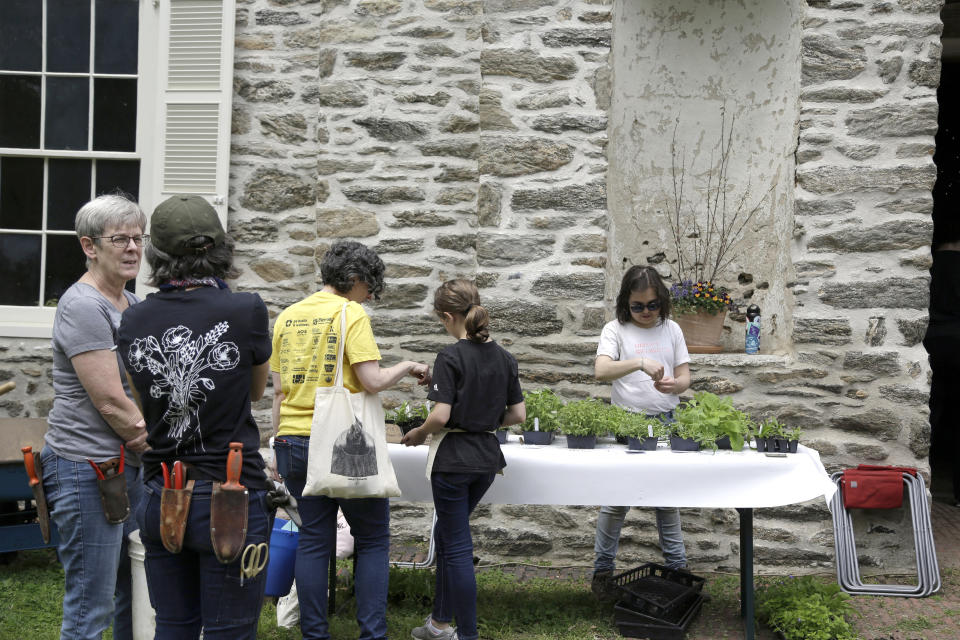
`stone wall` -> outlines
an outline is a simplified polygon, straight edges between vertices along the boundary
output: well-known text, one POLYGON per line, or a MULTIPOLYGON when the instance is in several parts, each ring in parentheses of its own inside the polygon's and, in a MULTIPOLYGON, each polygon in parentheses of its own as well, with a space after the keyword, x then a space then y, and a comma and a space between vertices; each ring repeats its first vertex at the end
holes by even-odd
MULTIPOLYGON (((495 321, 494 335, 519 358, 524 388, 552 387, 567 398, 609 395, 609 386, 594 383, 591 364, 597 336, 611 309, 610 283, 618 281, 624 259, 645 260, 614 240, 632 212, 608 204, 607 185, 622 177, 608 162, 608 126, 617 85, 612 57, 631 55, 629 43, 618 44, 614 25, 623 8, 611 0, 238 0, 229 224, 239 244, 237 289, 259 291, 274 314, 318 287, 316 260, 336 237, 354 238, 375 247, 389 267, 385 299, 369 308, 386 363, 410 358, 430 362, 447 339, 430 313, 431 290, 449 276, 475 277, 495 321)), ((931 199, 940 26, 937 1, 859 2, 810 0, 802 7, 797 59, 785 60, 783 72, 799 76, 794 206, 776 209, 777 259, 792 269, 777 325, 765 317, 765 355, 693 356, 694 388, 728 394, 752 412, 772 411, 803 429, 830 471, 861 461, 917 465, 926 472, 928 367, 920 341, 926 323, 931 199)), ((596 508, 482 505, 474 519, 478 551, 485 559, 540 558, 577 564, 591 563, 596 508)), ((827 570, 833 565, 832 530, 823 500, 756 512, 757 563, 786 570, 827 570)), ((48 340, 0 340, 0 380, 17 379, 18 390, 0 399, 1 415, 46 415, 51 395, 48 340)), ((683 509, 688 554, 695 569, 735 569, 738 561, 736 511, 683 509)), ((859 524, 867 565, 900 569, 906 522, 873 513, 859 524)), ((659 557, 652 509, 635 509, 629 513, 619 556, 622 566, 659 557)), ((431 506, 399 503, 393 509, 393 531, 398 541, 425 541, 431 506)), ((424 392, 403 384, 384 396, 389 404, 424 392)), ((269 428, 269 397, 255 406, 259 422, 269 428)), ((736 315, 727 322, 732 336, 743 335, 736 315)))

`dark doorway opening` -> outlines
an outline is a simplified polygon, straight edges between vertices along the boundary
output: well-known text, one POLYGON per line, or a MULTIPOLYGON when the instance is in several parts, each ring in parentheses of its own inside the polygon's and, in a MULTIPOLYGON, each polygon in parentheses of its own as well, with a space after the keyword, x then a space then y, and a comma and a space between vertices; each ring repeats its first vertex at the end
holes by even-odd
POLYGON ((948 0, 940 14, 944 24, 941 81, 938 89, 939 121, 934 160, 937 166, 937 179, 934 190, 931 284, 930 322, 924 344, 929 354, 932 373, 930 403, 931 443, 930 453, 931 475, 931 491, 936 499, 958 503, 960 499, 960 417, 952 402, 960 393, 960 0, 948 0))

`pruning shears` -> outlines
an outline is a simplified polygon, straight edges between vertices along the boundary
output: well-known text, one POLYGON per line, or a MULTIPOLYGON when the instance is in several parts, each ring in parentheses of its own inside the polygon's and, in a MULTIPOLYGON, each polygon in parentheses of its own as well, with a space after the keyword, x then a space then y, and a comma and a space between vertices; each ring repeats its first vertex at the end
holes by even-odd
POLYGON ((173 462, 173 470, 172 475, 166 462, 161 462, 162 472, 164 484, 164 488, 171 489, 175 489, 179 490, 184 488, 185 482, 185 469, 183 464, 180 460, 173 462))
MULTIPOLYGON (((96 473, 98 480, 105 480, 106 477, 99 465, 89 458, 85 459, 91 467, 96 473)), ((117 467, 116 474, 122 474, 125 467, 125 452, 124 445, 120 445, 120 450, 119 461, 117 467)))

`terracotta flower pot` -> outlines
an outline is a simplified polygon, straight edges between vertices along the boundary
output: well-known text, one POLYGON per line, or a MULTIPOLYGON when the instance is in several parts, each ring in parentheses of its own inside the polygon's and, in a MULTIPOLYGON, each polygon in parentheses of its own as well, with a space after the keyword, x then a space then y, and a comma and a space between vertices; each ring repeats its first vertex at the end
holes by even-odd
POLYGON ((715 314, 711 314, 704 311, 693 313, 675 314, 673 319, 679 325, 683 332, 688 351, 692 353, 718 353, 722 351, 721 342, 726 309, 715 314))

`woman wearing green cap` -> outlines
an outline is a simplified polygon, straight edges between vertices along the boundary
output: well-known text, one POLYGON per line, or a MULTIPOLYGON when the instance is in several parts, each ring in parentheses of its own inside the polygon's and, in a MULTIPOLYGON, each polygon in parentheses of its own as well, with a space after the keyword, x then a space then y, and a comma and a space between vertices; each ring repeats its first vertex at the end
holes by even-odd
POLYGON ((267 309, 257 293, 232 293, 223 279, 235 276, 232 240, 226 235, 214 208, 199 196, 175 196, 158 205, 151 219, 151 243, 145 254, 151 270, 150 283, 160 289, 123 315, 117 345, 142 404, 151 449, 144 457, 144 498, 137 517, 146 551, 145 564, 150 598, 156 610, 156 638, 198 638, 202 629, 205 640, 254 638, 263 598, 266 571, 252 575, 241 575, 242 555, 224 558, 221 546, 212 544, 211 513, 218 511, 215 484, 225 482, 230 442, 243 443, 240 482, 247 489, 247 524, 242 549, 268 541, 273 515, 266 503, 267 480, 259 451, 260 433, 251 413, 251 402, 263 396, 271 351, 267 309), (165 477, 178 461, 184 466, 193 492, 179 550, 161 532, 161 499, 165 477))

